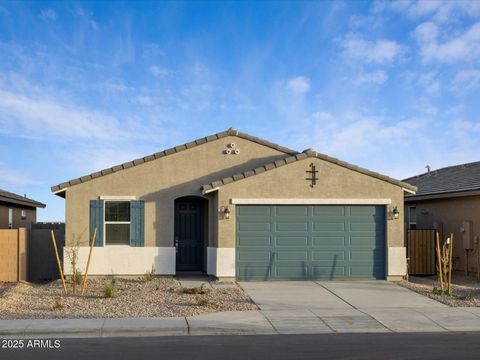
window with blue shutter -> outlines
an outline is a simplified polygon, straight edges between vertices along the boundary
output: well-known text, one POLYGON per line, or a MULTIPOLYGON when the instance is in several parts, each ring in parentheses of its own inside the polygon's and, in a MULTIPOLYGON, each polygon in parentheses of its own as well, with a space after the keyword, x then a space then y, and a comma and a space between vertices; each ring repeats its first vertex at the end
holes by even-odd
POLYGON ((130 203, 131 224, 130 229, 130 245, 136 247, 144 247, 144 227, 145 229, 144 220, 144 200, 135 200, 130 203))
POLYGON ((90 235, 89 242, 92 240, 95 228, 97 229, 97 233, 95 241, 94 246, 103 246, 103 223, 104 219, 103 210, 103 200, 91 200, 90 203, 90 232, 89 230, 90 235))

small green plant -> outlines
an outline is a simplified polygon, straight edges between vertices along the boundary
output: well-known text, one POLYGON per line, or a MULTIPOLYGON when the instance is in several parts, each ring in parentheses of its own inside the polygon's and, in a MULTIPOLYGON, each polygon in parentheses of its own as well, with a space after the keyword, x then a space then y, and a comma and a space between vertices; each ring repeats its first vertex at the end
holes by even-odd
POLYGON ((183 287, 182 292, 186 294, 197 295, 204 295, 208 293, 208 290, 204 288, 204 284, 203 283, 200 287, 192 288, 184 288, 183 287))
POLYGON ((83 276, 81 270, 77 268, 73 275, 72 276, 72 281, 75 282, 76 285, 82 285, 83 280, 83 276))
POLYGON ((148 282, 153 280, 155 276, 155 269, 153 264, 151 270, 145 272, 144 277, 145 281, 148 282))
POLYGON ((442 290, 436 287, 435 286, 432 290, 432 294, 437 295, 444 296, 448 296, 454 299, 459 300, 467 300, 471 298, 471 296, 465 295, 460 295, 452 291, 453 292, 449 293, 448 290, 442 290))
POLYGON ((116 295, 116 290, 115 285, 116 287, 116 281, 115 277, 112 276, 112 277, 109 283, 106 284, 104 288, 104 298, 114 298, 116 295))
POLYGON ((437 295, 448 295, 448 292, 445 290, 440 289, 436 287, 435 286, 432 290, 432 294, 437 295))
POLYGON ((63 299, 57 298, 56 297, 53 307, 54 310, 62 310, 64 308, 64 304, 62 300, 63 299))

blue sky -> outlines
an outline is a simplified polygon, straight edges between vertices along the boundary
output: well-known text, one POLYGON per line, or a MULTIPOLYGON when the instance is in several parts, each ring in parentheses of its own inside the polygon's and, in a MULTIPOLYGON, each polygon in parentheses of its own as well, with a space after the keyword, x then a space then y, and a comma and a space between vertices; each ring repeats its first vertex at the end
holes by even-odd
POLYGON ((48 205, 37 214, 41 221, 64 220, 64 200, 49 193, 51 185, 232 127, 298 150, 313 147, 318 151, 397 178, 402 178, 423 172, 426 163, 435 168, 480 159, 480 1, 462 2, 446 1, 342 2, 285 1, 159 2, 94 2, 0 1, 0 188, 27 195, 48 205))

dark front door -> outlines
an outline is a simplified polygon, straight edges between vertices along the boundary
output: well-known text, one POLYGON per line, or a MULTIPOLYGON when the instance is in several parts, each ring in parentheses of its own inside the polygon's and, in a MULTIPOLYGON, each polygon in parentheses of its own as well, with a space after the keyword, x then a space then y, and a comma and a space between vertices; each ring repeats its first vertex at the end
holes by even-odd
POLYGON ((201 271, 203 267, 205 229, 205 200, 201 198, 196 198, 190 197, 175 200, 175 243, 177 252, 176 255, 176 269, 182 271, 201 271))

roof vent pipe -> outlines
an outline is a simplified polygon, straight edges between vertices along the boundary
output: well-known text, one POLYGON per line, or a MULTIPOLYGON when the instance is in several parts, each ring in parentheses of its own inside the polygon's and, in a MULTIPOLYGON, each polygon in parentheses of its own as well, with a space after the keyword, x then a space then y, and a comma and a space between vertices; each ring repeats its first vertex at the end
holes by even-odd
POLYGON ((427 174, 430 175, 431 170, 431 166, 429 165, 427 165, 425 166, 427 170, 427 174))

